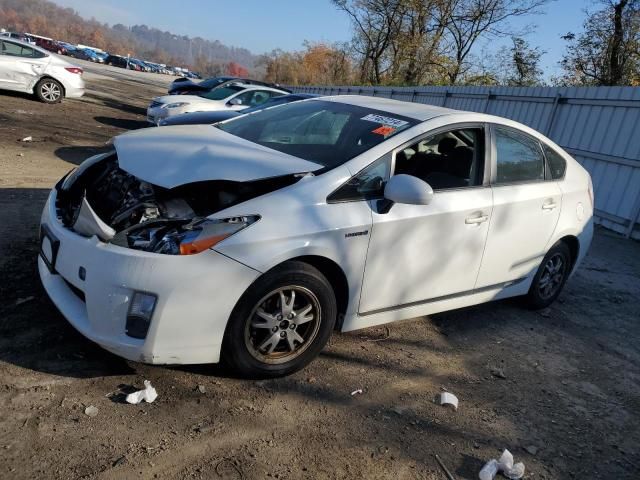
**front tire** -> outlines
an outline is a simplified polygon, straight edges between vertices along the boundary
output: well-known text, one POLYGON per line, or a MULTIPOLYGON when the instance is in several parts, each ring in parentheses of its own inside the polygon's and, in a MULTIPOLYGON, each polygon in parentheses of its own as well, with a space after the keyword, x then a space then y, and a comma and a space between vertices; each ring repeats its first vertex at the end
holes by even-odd
POLYGON ((62 99, 64 95, 62 85, 56 80, 49 78, 44 78, 37 83, 35 89, 36 95, 40 101, 49 104, 59 103, 62 99))
POLYGON ((571 253, 566 243, 560 241, 553 246, 546 254, 534 278, 531 286, 525 298, 527 305, 532 309, 540 309, 545 308, 552 304, 560 294, 571 271, 572 263, 571 253))
POLYGON ((245 292, 232 312, 223 342, 223 360, 242 376, 256 378, 271 378, 287 375, 301 369, 317 356, 326 344, 334 327, 337 315, 336 299, 332 287, 324 275, 311 265, 297 261, 288 261, 263 275, 245 292))

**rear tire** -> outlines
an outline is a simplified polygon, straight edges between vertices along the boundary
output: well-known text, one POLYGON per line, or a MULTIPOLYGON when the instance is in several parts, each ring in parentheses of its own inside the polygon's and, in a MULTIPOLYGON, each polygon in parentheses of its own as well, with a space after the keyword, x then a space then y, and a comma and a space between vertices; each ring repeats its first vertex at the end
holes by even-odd
POLYGON ((326 344, 335 325, 337 314, 336 298, 330 283, 320 271, 304 262, 288 261, 268 272, 256 280, 243 295, 232 312, 223 340, 222 359, 240 376, 254 378, 271 378, 287 375, 301 369, 317 356, 326 344))
POLYGON ((565 243, 560 241, 553 246, 546 254, 534 278, 531 286, 527 294, 524 299, 528 307, 535 310, 545 308, 552 304, 560 294, 571 271, 572 265, 572 261, 570 249, 565 243))
POLYGON ((39 100, 48 104, 53 104, 61 102, 61 101, 64 96, 64 91, 62 85, 56 80, 49 78, 44 78, 37 83, 35 89, 35 93, 39 100))

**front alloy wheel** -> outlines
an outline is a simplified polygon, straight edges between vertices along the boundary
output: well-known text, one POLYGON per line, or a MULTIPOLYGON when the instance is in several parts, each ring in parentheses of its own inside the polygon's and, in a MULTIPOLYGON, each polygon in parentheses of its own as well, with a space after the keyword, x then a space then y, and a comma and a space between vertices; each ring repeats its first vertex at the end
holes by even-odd
POLYGON ((245 344, 250 354, 260 362, 275 364, 284 363, 301 355, 315 339, 320 325, 321 309, 318 299, 313 293, 304 287, 291 285, 272 291, 259 301, 245 325, 245 344))
POLYGON ((334 327, 337 315, 337 306, 334 291, 325 276, 313 266, 299 261, 287 261, 264 274, 253 283, 239 300, 230 317, 223 341, 222 359, 241 375, 247 377, 276 377, 292 373, 302 368, 318 355, 327 342, 334 327))

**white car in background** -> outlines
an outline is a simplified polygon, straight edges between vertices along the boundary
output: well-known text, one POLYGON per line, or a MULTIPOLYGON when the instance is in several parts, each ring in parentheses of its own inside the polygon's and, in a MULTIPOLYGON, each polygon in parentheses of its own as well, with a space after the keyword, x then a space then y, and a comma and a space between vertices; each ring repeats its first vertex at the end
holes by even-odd
POLYGON ((198 95, 168 95, 154 98, 147 109, 147 121, 157 126, 162 120, 185 113, 227 110, 228 109, 237 111, 260 105, 272 98, 290 93, 285 91, 269 87, 252 85, 238 85, 234 84, 220 87, 198 95))
POLYGON ((593 235, 593 193, 589 173, 560 147, 533 129, 504 118, 367 96, 335 96, 294 102, 213 125, 188 125, 136 131, 114 138, 114 151, 87 159, 51 191, 41 219, 40 277, 51 299, 77 330, 106 349, 131 360, 160 364, 211 363, 223 359, 241 374, 266 377, 287 374, 303 367, 321 351, 334 329, 348 331, 521 295, 531 308, 543 308, 552 303, 587 252, 593 235))
POLYGON ((33 93, 42 101, 46 103, 59 103, 64 97, 71 98, 78 98, 84 95, 85 85, 82 76, 83 70, 60 57, 39 47, 20 41, 0 37, 0 89, 29 93, 33 93))

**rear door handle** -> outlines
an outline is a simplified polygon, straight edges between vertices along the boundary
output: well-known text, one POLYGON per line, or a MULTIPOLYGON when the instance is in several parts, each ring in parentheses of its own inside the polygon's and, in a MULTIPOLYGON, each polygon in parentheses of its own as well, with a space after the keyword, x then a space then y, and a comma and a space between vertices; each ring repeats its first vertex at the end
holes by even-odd
POLYGON ((465 224, 478 224, 486 222, 489 218, 488 215, 481 215, 483 216, 469 217, 465 219, 465 224))
POLYGON ((546 203, 542 205, 542 209, 545 210, 552 210, 556 208, 557 206, 557 204, 553 202, 549 202, 551 203, 546 203))

